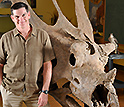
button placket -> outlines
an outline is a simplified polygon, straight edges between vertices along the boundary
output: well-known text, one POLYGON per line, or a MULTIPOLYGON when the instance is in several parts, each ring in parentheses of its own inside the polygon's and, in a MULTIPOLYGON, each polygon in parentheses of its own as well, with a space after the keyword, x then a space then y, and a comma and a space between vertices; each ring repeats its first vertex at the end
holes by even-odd
MULTIPOLYGON (((26 52, 26 42, 24 41, 24 87, 23 87, 23 95, 27 94, 25 93, 26 92, 26 82, 25 83, 26 75, 25 75, 26 74, 26 56, 25 56, 25 52, 26 52)), ((24 39, 23 39, 24 40, 24 39)))
POLYGON ((25 80, 24 85, 26 90, 25 91, 27 90, 27 69, 28 65, 27 60, 27 41, 25 41, 24 48, 25 48, 24 51, 24 59, 25 63, 24 61, 25 71, 25 80))
POLYGON ((31 69, 31 65, 32 63, 30 61, 30 53, 29 52, 31 47, 30 46, 29 48, 30 44, 31 37, 29 37, 25 42, 25 50, 24 54, 25 58, 25 82, 24 82, 26 89, 25 93, 28 94, 30 93, 31 88, 30 84, 31 86, 30 81, 30 77, 29 79, 31 69))
POLYGON ((25 59, 26 63, 26 68, 25 72, 26 70, 25 75, 26 78, 25 79, 26 89, 29 90, 28 87, 29 89, 29 82, 28 84, 29 78, 29 74, 28 74, 30 70, 30 63, 28 59, 29 56, 28 49, 29 48, 31 47, 28 47, 28 44, 29 40, 27 40, 25 44, 25 57, 26 61, 25 59))

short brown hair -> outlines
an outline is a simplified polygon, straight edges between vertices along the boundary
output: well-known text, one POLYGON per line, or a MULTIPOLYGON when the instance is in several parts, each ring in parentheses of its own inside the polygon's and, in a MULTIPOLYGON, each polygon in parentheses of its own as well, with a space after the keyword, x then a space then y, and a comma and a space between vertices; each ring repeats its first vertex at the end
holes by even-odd
POLYGON ((13 14, 13 10, 19 9, 23 7, 25 7, 25 8, 28 13, 28 5, 22 2, 16 2, 13 6, 12 4, 11 11, 12 16, 13 14))

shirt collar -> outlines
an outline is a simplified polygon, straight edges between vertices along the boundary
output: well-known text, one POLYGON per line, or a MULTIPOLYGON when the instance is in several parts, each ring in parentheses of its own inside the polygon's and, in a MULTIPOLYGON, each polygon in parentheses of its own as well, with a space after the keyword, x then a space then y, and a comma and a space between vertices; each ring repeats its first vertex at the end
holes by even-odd
POLYGON ((32 28, 32 33, 31 33, 35 38, 37 35, 37 33, 35 28, 31 23, 30 25, 32 28))
MULTIPOLYGON (((31 35, 35 37, 37 36, 36 33, 37 35, 36 30, 34 26, 30 24, 30 25, 32 28, 32 30, 31 35)), ((14 28, 13 31, 15 37, 19 35, 20 35, 20 34, 17 28, 14 28)))
POLYGON ((20 34, 17 29, 18 28, 14 28, 13 32, 15 37, 19 35, 20 35, 20 34))

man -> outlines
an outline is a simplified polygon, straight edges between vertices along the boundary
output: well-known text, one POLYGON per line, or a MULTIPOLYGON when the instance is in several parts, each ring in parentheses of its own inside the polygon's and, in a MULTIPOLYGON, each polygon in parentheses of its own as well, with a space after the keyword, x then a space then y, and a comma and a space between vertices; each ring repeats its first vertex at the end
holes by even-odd
POLYGON ((15 23, 16 28, 4 34, 0 40, 0 83, 2 83, 1 87, 1 91, 3 99, 3 107, 21 107, 23 101, 27 106, 28 107, 40 107, 42 106, 47 107, 49 106, 48 101, 48 92, 52 74, 52 66, 51 61, 54 57, 53 51, 52 48, 48 34, 43 30, 34 28, 29 22, 30 16, 30 12, 28 11, 28 7, 25 3, 21 2, 16 2, 11 8, 11 18, 14 23, 15 23), (43 64, 43 85, 41 93, 39 93, 39 89, 37 85, 37 80, 39 71, 42 66, 43 64))

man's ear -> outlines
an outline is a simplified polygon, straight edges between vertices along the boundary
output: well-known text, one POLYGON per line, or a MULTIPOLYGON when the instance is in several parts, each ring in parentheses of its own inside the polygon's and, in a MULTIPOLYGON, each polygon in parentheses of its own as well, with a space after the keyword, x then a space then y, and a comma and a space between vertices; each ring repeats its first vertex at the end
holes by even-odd
POLYGON ((14 19, 13 15, 12 14, 11 16, 12 22, 14 19))
POLYGON ((30 11, 28 11, 28 16, 30 20, 30 15, 31 17, 30 12, 30 11))

